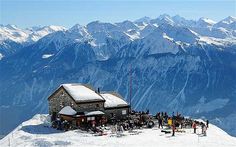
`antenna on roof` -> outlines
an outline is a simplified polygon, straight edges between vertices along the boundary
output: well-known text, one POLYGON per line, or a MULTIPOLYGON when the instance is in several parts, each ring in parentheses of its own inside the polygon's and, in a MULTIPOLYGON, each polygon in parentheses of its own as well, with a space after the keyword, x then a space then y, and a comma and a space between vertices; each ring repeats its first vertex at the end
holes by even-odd
POLYGON ((129 73, 130 77, 129 88, 129 94, 130 108, 130 113, 132 110, 132 100, 131 102, 132 94, 132 64, 130 64, 130 69, 129 73))

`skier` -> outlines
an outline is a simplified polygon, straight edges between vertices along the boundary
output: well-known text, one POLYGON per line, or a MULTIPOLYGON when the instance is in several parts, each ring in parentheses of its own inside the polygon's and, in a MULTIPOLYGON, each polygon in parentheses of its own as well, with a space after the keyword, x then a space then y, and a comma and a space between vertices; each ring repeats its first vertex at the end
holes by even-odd
POLYGON ((172 122, 173 123, 171 118, 169 116, 168 121, 168 127, 170 128, 172 126, 172 122))
POLYGON ((160 127, 163 128, 163 123, 162 116, 158 116, 159 129, 160 127))
POLYGON ((196 122, 194 121, 192 125, 193 130, 194 128, 194 133, 196 133, 196 122))
POLYGON ((172 123, 172 136, 175 136, 175 123, 172 123))
POLYGON ((209 120, 207 120, 206 122, 206 126, 208 129, 209 125, 209 120))
POLYGON ((200 126, 201 124, 202 134, 204 134, 204 128, 205 124, 202 122, 201 121, 200 126))
POLYGON ((203 127, 203 133, 205 137, 206 135, 207 125, 206 127, 205 123, 203 127))
POLYGON ((164 114, 164 122, 167 123, 168 121, 168 115, 166 111, 164 114))

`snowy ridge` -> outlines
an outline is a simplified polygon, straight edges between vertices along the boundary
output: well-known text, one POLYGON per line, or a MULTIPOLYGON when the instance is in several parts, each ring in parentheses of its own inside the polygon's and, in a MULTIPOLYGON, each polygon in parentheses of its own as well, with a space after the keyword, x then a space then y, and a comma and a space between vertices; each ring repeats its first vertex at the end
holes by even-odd
POLYGON ((212 147, 210 146, 219 147, 234 147, 236 143, 236 138, 230 136, 222 130, 215 126, 210 123, 206 138, 200 135, 196 135, 202 130, 197 128, 197 134, 194 134, 192 129, 186 129, 185 128, 186 132, 182 133, 177 132, 175 137, 171 137, 171 134, 167 134, 161 133, 161 130, 156 127, 149 129, 135 130, 136 134, 125 131, 121 137, 116 137, 116 134, 111 134, 111 132, 107 131, 108 135, 102 136, 95 136, 91 133, 85 132, 78 130, 63 132, 49 127, 49 120, 47 115, 37 114, 31 119, 25 122, 24 122, 8 135, 1 140, 0 141, 1 146, 65 146, 70 146, 74 147, 78 146, 89 147, 107 147, 116 146, 131 147, 129 146, 144 147, 168 146, 175 147, 181 147, 185 146, 190 147, 206 147, 204 146, 212 147))
MULTIPOLYGON (((203 42, 208 39, 201 39, 209 37, 216 39, 222 39, 221 44, 225 45, 224 43, 225 39, 234 41, 236 37, 236 21, 235 17, 231 16, 228 17, 219 22, 215 22, 208 18, 203 17, 196 21, 192 20, 187 20, 182 17, 177 15, 172 17, 164 13, 155 19, 152 19, 147 17, 141 18, 133 22, 128 20, 122 22, 114 23, 107 23, 98 21, 94 21, 84 26, 77 24, 67 30, 65 27, 52 25, 41 27, 36 27, 21 29, 14 25, 0 25, 0 43, 5 46, 1 49, 0 47, 0 53, 5 57, 18 51, 22 47, 17 47, 18 49, 10 52, 11 47, 4 47, 7 46, 11 46, 12 42, 18 43, 23 45, 23 47, 31 45, 38 41, 43 42, 47 44, 54 44, 58 50, 64 46, 73 43, 78 43, 87 42, 93 47, 98 59, 104 60, 110 57, 113 51, 109 50, 109 40, 119 41, 118 44, 122 44, 122 46, 129 43, 146 37, 151 34, 158 28, 164 33, 168 36, 174 39, 179 44, 184 43, 191 44, 198 41, 199 39, 203 42), (44 41, 40 41, 41 38, 44 41), (7 42, 9 39, 10 43, 7 42)), ((209 43, 208 40, 204 43, 209 43)), ((212 45, 216 42, 211 42, 212 45)), ((217 42, 215 45, 219 45, 217 42)), ((118 51, 115 49, 115 53, 118 51)))
POLYGON ((41 27, 37 27, 37 29, 29 28, 25 29, 21 29, 14 25, 5 25, 7 26, 2 25, 0 28, 0 42, 2 42, 5 40, 9 40, 7 39, 20 43, 26 43, 26 42, 30 43, 38 41, 41 38, 51 33, 58 31, 65 31, 66 29, 65 27, 59 26, 53 26, 55 25, 41 27))

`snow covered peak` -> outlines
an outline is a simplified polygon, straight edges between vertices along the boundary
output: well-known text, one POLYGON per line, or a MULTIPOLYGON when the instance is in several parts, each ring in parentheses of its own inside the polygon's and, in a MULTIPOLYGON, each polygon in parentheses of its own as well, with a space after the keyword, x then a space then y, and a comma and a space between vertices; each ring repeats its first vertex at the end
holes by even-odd
POLYGON ((138 41, 130 44, 135 46, 130 48, 126 51, 129 53, 122 53, 122 56, 141 56, 157 54, 164 53, 169 53, 176 54, 179 50, 179 46, 174 42, 172 38, 166 35, 161 29, 157 28, 145 37, 140 40, 136 40, 138 41), (129 51, 130 50, 132 51, 129 51))
POLYGON ((199 20, 200 21, 202 21, 212 25, 216 23, 216 22, 208 18, 201 17, 199 20))
POLYGON ((182 26, 191 27, 189 26, 194 26, 195 25, 195 21, 191 20, 188 20, 183 17, 179 16, 180 15, 176 15, 172 17, 172 19, 175 23, 175 25, 182 26))
POLYGON ((236 27, 233 25, 232 27, 232 23, 233 24, 235 24, 236 20, 236 17, 230 16, 228 16, 228 17, 220 21, 213 26, 215 27, 219 27, 217 28, 221 27, 229 29, 235 29, 236 27))
POLYGON ((136 26, 133 22, 127 20, 125 21, 124 21, 120 23, 116 23, 116 25, 120 27, 121 30, 125 31, 134 30, 138 30, 137 24, 136 26))
POLYGON ((170 16, 166 14, 162 14, 164 15, 161 15, 157 18, 156 19, 152 19, 150 22, 153 24, 155 24, 155 23, 159 25, 163 24, 167 24, 174 25, 174 22, 170 16))
POLYGON ((51 33, 58 31, 65 31, 66 29, 65 27, 52 25, 48 26, 40 27, 36 27, 24 29, 21 29, 17 27, 14 25, 5 25, 7 26, 2 25, 0 28, 0 41, 10 40, 19 43, 30 43, 38 41, 41 38, 51 33))
POLYGON ((49 26, 45 26, 36 30, 29 34, 29 36, 28 40, 31 40, 35 42, 42 38, 43 37, 51 33, 53 33, 59 31, 65 31, 66 29, 65 27, 59 26, 51 25, 49 26))
POLYGON ((79 24, 76 24, 69 29, 70 30, 80 30, 83 26, 79 24))
POLYGON ((196 27, 209 27, 213 26, 216 22, 208 18, 205 18, 203 17, 198 20, 196 25, 198 26, 196 27))
POLYGON ((80 38, 81 37, 88 37, 89 35, 88 31, 87 31, 86 27, 79 24, 77 24, 75 25, 67 31, 70 32, 72 34, 78 34, 80 38))
POLYGON ((106 23, 98 21, 94 21, 92 22, 88 24, 87 23, 87 28, 90 33, 94 32, 107 31, 113 31, 118 29, 118 27, 114 24, 110 23, 106 23))
POLYGON ((150 17, 145 16, 143 17, 138 19, 133 22, 137 23, 149 23, 151 19, 150 17))
POLYGON ((174 26, 167 24, 163 25, 162 25, 158 27, 163 33, 165 33, 176 41, 179 41, 185 43, 192 44, 196 42, 199 39, 199 35, 195 32, 188 28, 184 27, 174 26))
POLYGON ((15 25, 14 25, 9 24, 5 26, 6 28, 14 30, 18 30, 19 28, 15 25))
POLYGON ((169 24, 173 25, 174 23, 174 22, 170 16, 166 14, 162 14, 164 15, 160 15, 159 18, 161 20, 167 23, 168 24, 169 24))
POLYGON ((230 16, 228 16, 228 17, 222 20, 221 22, 228 24, 232 23, 236 21, 236 17, 230 16))
POLYGON ((44 29, 48 29, 50 31, 64 31, 67 29, 65 27, 61 26, 49 25, 51 26, 45 26, 44 29))
POLYGON ((28 32, 25 31, 16 27, 15 25, 8 25, 4 26, 4 25, 0 27, 0 42, 2 42, 6 40, 11 40, 15 42, 20 43, 27 41, 27 37, 29 36, 28 32))

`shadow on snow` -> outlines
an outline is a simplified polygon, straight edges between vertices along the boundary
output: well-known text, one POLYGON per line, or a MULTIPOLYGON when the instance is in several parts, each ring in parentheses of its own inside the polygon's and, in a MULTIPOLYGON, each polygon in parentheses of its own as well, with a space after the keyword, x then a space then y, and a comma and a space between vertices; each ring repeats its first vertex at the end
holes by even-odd
POLYGON ((40 124, 38 125, 32 125, 22 126, 21 130, 23 130, 25 132, 32 134, 52 134, 57 133, 61 133, 64 131, 57 130, 53 128, 43 125, 45 124, 40 124))

